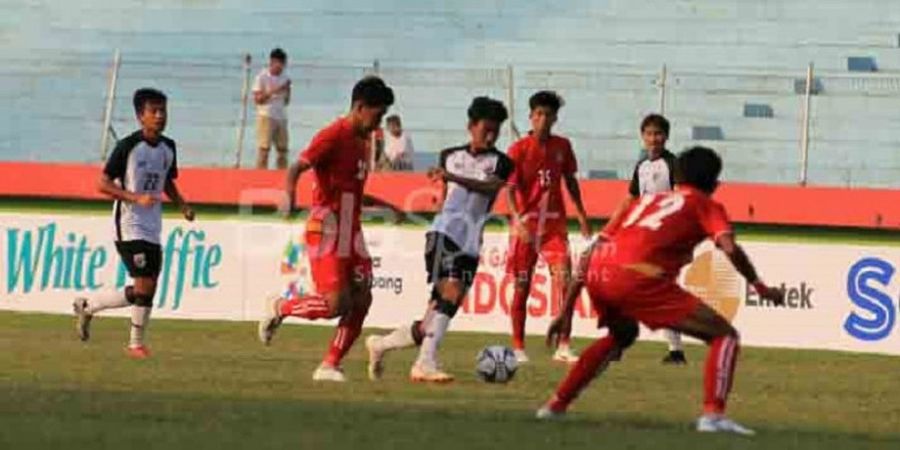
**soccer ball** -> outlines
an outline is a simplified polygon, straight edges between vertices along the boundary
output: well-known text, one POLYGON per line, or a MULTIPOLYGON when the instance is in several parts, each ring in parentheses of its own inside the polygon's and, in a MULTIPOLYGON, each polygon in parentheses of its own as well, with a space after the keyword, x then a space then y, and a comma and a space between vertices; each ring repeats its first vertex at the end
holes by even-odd
POLYGON ((483 381, 491 383, 505 383, 513 379, 517 369, 518 363, 513 350, 507 347, 496 345, 486 347, 480 351, 477 357, 476 373, 483 381))

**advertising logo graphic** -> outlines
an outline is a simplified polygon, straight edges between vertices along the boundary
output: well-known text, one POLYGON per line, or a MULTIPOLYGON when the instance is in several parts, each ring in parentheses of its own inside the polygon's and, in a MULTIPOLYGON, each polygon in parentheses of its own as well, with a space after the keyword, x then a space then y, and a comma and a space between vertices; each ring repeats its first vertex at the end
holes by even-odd
POLYGON ((892 298, 884 289, 888 287, 896 270, 894 266, 889 262, 879 258, 870 257, 859 260, 850 268, 847 278, 847 294, 851 302, 862 311, 851 312, 844 324, 844 328, 847 333, 857 339, 865 341, 876 341, 881 340, 889 336, 895 324, 897 310, 892 298))
POLYGON ((683 278, 683 286, 690 292, 699 297, 728 320, 732 321, 735 317, 739 308, 744 291, 742 276, 736 273, 724 255, 717 251, 710 250, 701 253, 685 271, 683 278))

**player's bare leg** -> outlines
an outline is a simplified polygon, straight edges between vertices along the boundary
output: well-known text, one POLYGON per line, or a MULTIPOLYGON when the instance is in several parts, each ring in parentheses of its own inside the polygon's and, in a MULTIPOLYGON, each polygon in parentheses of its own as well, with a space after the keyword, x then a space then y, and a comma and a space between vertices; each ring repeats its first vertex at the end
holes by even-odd
MULTIPOLYGON (((560 311, 565 300, 566 290, 571 280, 571 266, 567 261, 566 263, 555 265, 550 268, 552 293, 550 298, 556 298, 558 302, 560 311)), ((563 336, 562 336, 553 356, 554 361, 570 364, 575 364, 578 360, 578 356, 571 348, 571 329, 563 336)))
POLYGON ((638 335, 639 329, 636 321, 629 319, 615 319, 609 323, 610 334, 596 341, 592 345, 585 349, 578 361, 572 366, 567 375, 560 384, 552 398, 538 410, 536 416, 540 419, 553 419, 562 417, 569 406, 589 383, 605 371, 609 364, 617 358, 622 352, 633 344, 638 335))
POLYGON ((732 388, 736 363, 740 348, 738 333, 728 321, 707 305, 700 303, 692 314, 671 328, 704 341, 710 346, 705 366, 703 415, 698 419, 696 426, 699 432, 727 432, 748 435, 756 434, 752 431, 725 417, 727 398, 732 388))

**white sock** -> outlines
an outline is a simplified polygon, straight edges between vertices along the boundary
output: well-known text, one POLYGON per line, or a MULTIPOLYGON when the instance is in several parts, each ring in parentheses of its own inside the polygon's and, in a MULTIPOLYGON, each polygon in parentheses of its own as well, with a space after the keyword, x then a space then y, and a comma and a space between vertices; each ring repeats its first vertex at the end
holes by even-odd
POLYGON ((444 335, 448 328, 451 318, 447 315, 441 312, 436 312, 426 326, 425 333, 417 362, 429 364, 435 365, 436 361, 436 357, 437 349, 444 335))
POLYGON ((88 300, 86 311, 89 314, 94 314, 103 310, 108 309, 124 307, 130 305, 129 304, 124 291, 107 291, 99 293, 88 300))
POLYGON ((666 329, 664 332, 665 336, 669 343, 669 351, 683 351, 682 338, 681 333, 676 331, 666 329))
POLYGON ((412 333, 411 325, 406 325, 398 328, 381 338, 379 344, 380 350, 385 351, 407 348, 415 346, 415 342, 412 333))
POLYGON ((146 329, 149 323, 150 315, 152 309, 149 307, 137 306, 133 306, 132 310, 131 325, 130 342, 129 347, 132 348, 139 347, 144 345, 144 338, 146 329))

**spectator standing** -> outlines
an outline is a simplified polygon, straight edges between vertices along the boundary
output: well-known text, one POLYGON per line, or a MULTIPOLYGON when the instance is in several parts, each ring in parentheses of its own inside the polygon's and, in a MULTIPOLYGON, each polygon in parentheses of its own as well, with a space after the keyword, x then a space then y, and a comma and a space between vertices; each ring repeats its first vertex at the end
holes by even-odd
POLYGON ((290 104, 291 90, 291 81, 286 74, 287 55, 281 48, 275 48, 270 53, 269 64, 256 76, 252 90, 257 108, 257 143, 258 151, 256 167, 260 169, 267 169, 270 149, 274 143, 277 153, 276 168, 281 169, 287 169, 288 137, 288 125, 286 107, 290 104))
POLYGON ((386 120, 388 131, 384 136, 385 148, 385 155, 389 163, 391 169, 395 171, 413 171, 413 161, 414 147, 409 133, 403 130, 401 120, 398 115, 390 115, 386 120))

